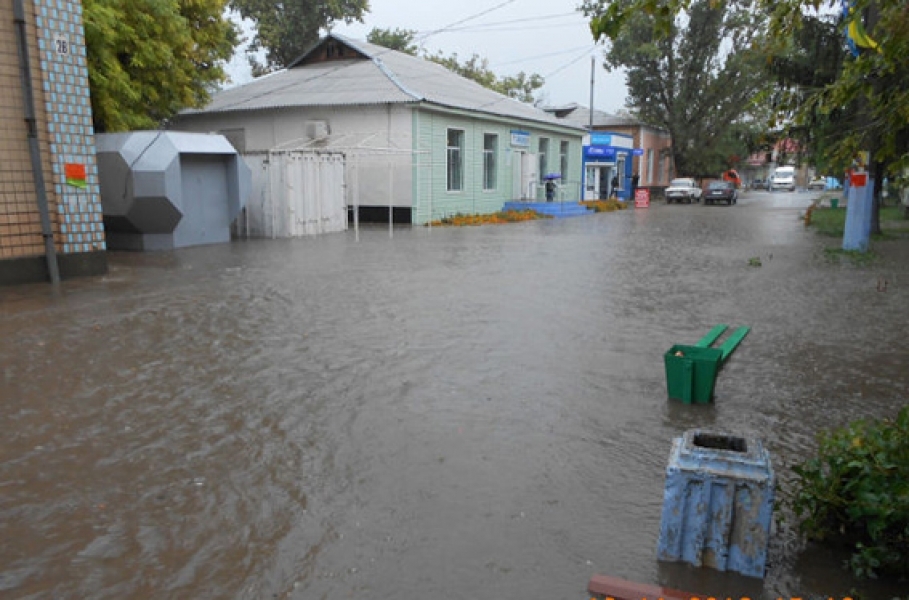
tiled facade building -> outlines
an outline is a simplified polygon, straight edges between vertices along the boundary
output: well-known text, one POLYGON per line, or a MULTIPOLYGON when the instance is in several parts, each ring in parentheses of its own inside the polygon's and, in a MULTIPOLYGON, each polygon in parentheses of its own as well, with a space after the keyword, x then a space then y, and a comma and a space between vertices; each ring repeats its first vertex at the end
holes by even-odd
POLYGON ((0 0, 0 104, 0 284, 47 281, 56 270, 62 278, 107 272, 107 260, 95 150, 81 3, 77 0, 0 0), (53 252, 48 252, 47 235, 52 241, 53 252), (27 52, 22 53, 21 40, 27 45, 27 52), (46 202, 47 212, 42 217, 42 206, 46 202), (31 150, 37 144, 37 154, 31 150))

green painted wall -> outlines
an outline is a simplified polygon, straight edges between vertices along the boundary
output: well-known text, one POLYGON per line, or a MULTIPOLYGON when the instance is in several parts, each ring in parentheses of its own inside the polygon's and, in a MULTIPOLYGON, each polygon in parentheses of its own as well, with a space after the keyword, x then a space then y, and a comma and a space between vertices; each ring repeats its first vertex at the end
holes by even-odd
MULTIPOLYGON (((457 214, 488 214, 502 210, 504 203, 513 199, 513 164, 517 157, 511 144, 511 130, 520 130, 530 132, 530 146, 516 149, 537 154, 540 137, 550 138, 550 151, 547 162, 546 172, 560 171, 559 149, 562 141, 568 141, 568 175, 562 174, 569 183, 566 187, 565 200, 579 201, 581 171, 582 133, 554 128, 550 130, 530 123, 516 120, 499 120, 467 114, 450 113, 418 108, 414 110, 413 202, 412 223, 419 224, 457 214), (461 191, 449 191, 447 177, 447 141, 448 129, 461 129, 464 133, 463 168, 463 185, 461 191), (483 190, 483 162, 484 134, 494 134, 499 137, 496 155, 496 187, 492 190, 483 190)), ((545 200, 540 185, 538 200, 545 200)))

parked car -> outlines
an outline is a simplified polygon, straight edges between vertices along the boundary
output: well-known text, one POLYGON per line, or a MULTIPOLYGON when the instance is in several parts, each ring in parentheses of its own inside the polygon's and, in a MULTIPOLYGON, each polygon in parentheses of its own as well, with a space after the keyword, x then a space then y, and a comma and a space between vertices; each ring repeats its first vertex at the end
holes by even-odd
POLYGON ((773 190, 782 189, 790 191, 795 191, 795 168, 790 166, 777 167, 771 179, 771 189, 773 190))
POLYGON ((752 181, 751 185, 752 189, 763 189, 766 187, 766 183, 763 179, 759 178, 757 178, 752 181))
POLYGON ((700 201, 702 194, 701 188, 693 178, 678 178, 670 181, 670 185, 666 188, 665 193, 667 204, 674 202, 682 202, 691 203, 700 201))
POLYGON ((728 181, 714 181, 709 183, 708 188, 704 196, 704 204, 713 204, 719 202, 726 202, 727 206, 737 203, 737 193, 735 183, 728 181))
POLYGON ((808 187, 809 190, 824 190, 826 187, 826 179, 822 177, 816 177, 809 182, 808 187))

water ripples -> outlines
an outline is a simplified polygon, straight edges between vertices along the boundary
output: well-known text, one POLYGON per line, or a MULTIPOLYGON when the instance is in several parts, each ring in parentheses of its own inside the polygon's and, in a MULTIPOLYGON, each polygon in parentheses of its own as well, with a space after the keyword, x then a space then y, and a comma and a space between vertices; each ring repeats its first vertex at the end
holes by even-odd
POLYGON ((666 460, 672 438, 693 427, 747 433, 765 440, 779 472, 814 448, 816 430, 863 416, 892 414, 905 400, 908 347, 896 316, 906 303, 905 263, 889 261, 862 270, 824 258, 821 241, 798 222, 798 208, 745 200, 735 207, 671 206, 592 217, 465 229, 361 229, 359 243, 350 233, 299 240, 255 241, 151 255, 113 254, 108 276, 65 283, 58 296, 39 285, 0 290, 0 398, 5 416, 0 464, 0 595, 35 598, 309 598, 342 596, 585 597, 586 581, 596 572, 663 584, 722 585, 724 595, 743 590, 755 597, 812 593, 806 586, 834 585, 822 593, 840 594, 855 582, 799 545, 793 532, 782 528, 771 546, 772 566, 763 586, 711 572, 678 570, 654 561, 666 460), (673 343, 693 343, 717 322, 754 328, 719 376, 715 404, 690 406, 666 401, 662 354, 673 343), (887 293, 876 292, 875 281, 886 274, 891 283, 887 293))

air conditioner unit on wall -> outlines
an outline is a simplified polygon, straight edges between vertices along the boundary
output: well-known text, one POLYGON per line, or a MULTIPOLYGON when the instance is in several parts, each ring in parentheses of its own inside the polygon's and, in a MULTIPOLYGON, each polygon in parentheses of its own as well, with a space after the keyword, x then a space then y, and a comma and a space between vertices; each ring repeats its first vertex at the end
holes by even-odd
POLYGON ((314 140, 324 140, 329 136, 330 130, 329 132, 328 122, 324 120, 314 120, 305 122, 305 129, 307 137, 314 140))

